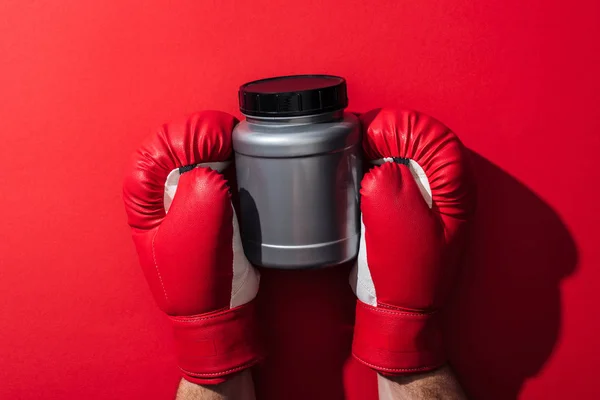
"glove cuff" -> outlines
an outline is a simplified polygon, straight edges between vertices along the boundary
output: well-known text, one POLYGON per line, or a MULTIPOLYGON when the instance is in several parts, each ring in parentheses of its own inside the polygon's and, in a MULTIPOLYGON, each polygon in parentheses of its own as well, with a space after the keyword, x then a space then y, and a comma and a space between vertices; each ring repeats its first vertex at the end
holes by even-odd
POLYGON ((357 360, 384 375, 401 375, 428 371, 436 369, 445 363, 445 357, 437 313, 418 313, 389 308, 375 307, 366 304, 358 300, 356 310, 356 318, 352 350, 354 356, 357 360))
POLYGON ((178 364, 183 373, 184 379, 197 384, 216 384, 224 382, 229 375, 239 372, 257 363, 262 358, 262 351, 259 342, 255 324, 255 309, 254 300, 238 307, 208 314, 204 314, 188 317, 170 317, 173 324, 178 364))

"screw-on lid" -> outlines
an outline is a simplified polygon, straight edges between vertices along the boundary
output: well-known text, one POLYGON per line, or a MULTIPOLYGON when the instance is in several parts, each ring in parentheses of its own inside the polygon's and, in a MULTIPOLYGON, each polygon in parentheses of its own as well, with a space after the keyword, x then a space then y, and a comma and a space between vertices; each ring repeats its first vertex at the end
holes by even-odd
POLYGON ((341 110, 347 107, 348 103, 345 79, 337 76, 323 75, 296 75, 264 79, 246 83, 239 88, 239 97, 240 109, 242 113, 249 116, 266 117, 282 117, 303 116, 341 110))

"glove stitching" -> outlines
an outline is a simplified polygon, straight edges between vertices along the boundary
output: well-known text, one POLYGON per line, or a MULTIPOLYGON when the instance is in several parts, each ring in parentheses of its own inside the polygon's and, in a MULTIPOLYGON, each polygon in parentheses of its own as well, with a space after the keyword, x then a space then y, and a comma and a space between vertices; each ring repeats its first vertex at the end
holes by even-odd
POLYGON ((170 317, 172 320, 183 323, 194 323, 200 321, 218 318, 222 316, 227 313, 236 311, 250 303, 246 303, 234 308, 229 308, 218 311, 214 314, 207 316, 188 317, 184 318, 170 317))
MULTIPOLYGON (((370 285, 367 284, 365 280, 360 278, 361 277, 357 277, 357 281, 360 286, 364 288, 369 294, 376 298, 376 294, 375 291, 372 291, 370 285)), ((374 283, 373 285, 373 290, 374 288, 374 283)))
POLYGON ((249 267, 245 267, 247 268, 244 268, 243 276, 240 278, 239 278, 241 281, 241 283, 235 291, 232 290, 230 301, 234 298, 237 293, 241 291, 242 288, 245 284, 248 279, 249 273, 249 267))
POLYGON ((435 369, 441 367, 444 363, 424 367, 406 368, 388 368, 375 365, 368 362, 362 359, 356 355, 353 351, 352 354, 357 360, 366 365, 377 370, 380 370, 392 372, 398 372, 423 371, 435 369))
POLYGON ((174 318, 172 317, 173 320, 182 323, 193 323, 201 321, 213 319, 221 317, 224 313, 225 312, 219 312, 218 314, 210 316, 204 317, 197 317, 185 319, 174 318))
POLYGON ((188 371, 180 367, 180 370, 187 374, 191 376, 199 377, 210 376, 221 376, 229 373, 234 372, 245 369, 257 363, 261 359, 256 359, 258 360, 253 360, 243 365, 219 372, 213 373, 199 373, 188 371))
POLYGON ((168 303, 169 301, 165 286, 161 275, 159 269, 157 262, 155 248, 155 240, 157 235, 159 231, 160 226, 156 231, 152 239, 152 252, 155 268, 160 282, 162 287, 166 302, 168 303))
POLYGON ((430 316, 438 312, 437 311, 425 312, 409 312, 395 311, 387 309, 377 307, 369 306, 361 302, 363 304, 359 304, 369 310, 380 313, 385 313, 395 315, 401 315, 417 317, 423 317, 430 316))

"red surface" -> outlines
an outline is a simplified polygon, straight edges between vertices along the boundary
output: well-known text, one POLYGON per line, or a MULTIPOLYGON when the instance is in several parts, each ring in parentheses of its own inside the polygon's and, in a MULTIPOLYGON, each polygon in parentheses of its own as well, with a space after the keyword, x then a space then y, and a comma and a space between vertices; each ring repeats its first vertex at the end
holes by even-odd
MULTIPOLYGON (((600 53, 598 49, 600 3, 593 1, 411 1, 281 2, 186 1, 182 2, 85 1, 5 1, 0 4, 0 120, 2 124, 0 219, 3 231, 0 247, 0 398, 166 399, 173 395, 178 378, 170 325, 154 303, 136 258, 121 200, 121 185, 126 159, 153 127, 180 115, 208 107, 236 113, 236 86, 249 80, 279 74, 319 72, 340 74, 348 79, 351 109, 360 112, 383 105, 417 108, 445 122, 473 150, 480 197, 477 226, 459 292, 447 317, 453 362, 466 388, 477 399, 591 398, 600 396, 596 378, 600 358, 599 325, 594 306, 600 301, 600 247, 598 243, 599 215, 594 211, 600 178, 599 155, 600 53)), ((307 292, 296 285, 314 285, 313 280, 264 279, 264 300, 285 288, 290 297, 272 305, 268 320, 275 338, 303 327, 299 345, 290 347, 273 340, 270 349, 284 349, 270 359, 273 385, 286 374, 296 383, 331 381, 340 392, 342 374, 327 378, 294 364, 276 371, 272 364, 294 355, 321 367, 328 362, 300 351, 301 345, 328 342, 330 351, 344 355, 348 335, 352 315, 340 311, 353 302, 338 274, 329 301, 323 284, 307 292), (297 318, 288 324, 274 323, 272 316, 297 318), (306 309, 321 317, 302 322, 306 309), (339 317, 345 324, 330 322, 339 317)), ((354 364, 348 364, 343 374, 361 373, 354 364)))

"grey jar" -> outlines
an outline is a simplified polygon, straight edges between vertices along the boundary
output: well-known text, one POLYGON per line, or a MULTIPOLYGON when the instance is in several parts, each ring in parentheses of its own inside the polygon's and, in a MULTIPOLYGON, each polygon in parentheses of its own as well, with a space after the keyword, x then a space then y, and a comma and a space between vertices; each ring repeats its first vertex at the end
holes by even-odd
POLYGON ((240 203, 240 227, 245 254, 252 263, 265 267, 289 269, 314 268, 337 265, 357 256, 360 233, 359 186, 362 175, 360 145, 360 129, 357 116, 344 112, 347 102, 345 79, 339 77, 319 75, 300 75, 267 79, 248 83, 239 88, 240 108, 246 119, 238 124, 233 133, 233 143, 240 203))

